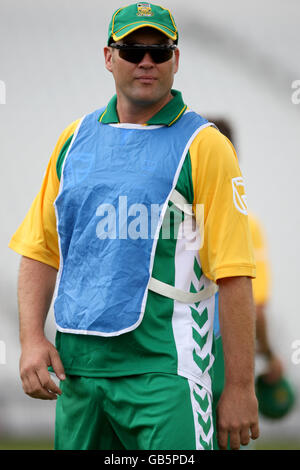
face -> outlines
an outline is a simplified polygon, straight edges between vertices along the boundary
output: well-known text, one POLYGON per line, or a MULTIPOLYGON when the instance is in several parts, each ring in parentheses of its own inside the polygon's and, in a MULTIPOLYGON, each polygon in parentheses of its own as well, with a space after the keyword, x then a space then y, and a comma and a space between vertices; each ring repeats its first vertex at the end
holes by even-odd
MULTIPOLYGON (((158 104, 166 99, 170 94, 174 79, 174 74, 178 71, 179 53, 178 49, 175 50, 171 59, 163 63, 157 64, 153 61, 149 53, 145 54, 142 60, 137 64, 126 61, 119 56, 119 51, 106 46, 104 50, 106 68, 113 74, 115 82, 118 99, 122 99, 141 107, 145 107, 158 104)), ((152 28, 142 28, 125 37, 123 41, 118 41, 117 44, 143 44, 147 45, 160 44, 172 44, 172 41, 167 38, 167 36, 152 28)))

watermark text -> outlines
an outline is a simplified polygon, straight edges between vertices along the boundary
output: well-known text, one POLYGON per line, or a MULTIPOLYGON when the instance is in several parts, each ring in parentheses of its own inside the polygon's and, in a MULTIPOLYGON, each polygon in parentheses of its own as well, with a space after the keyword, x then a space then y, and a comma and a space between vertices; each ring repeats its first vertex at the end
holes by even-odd
POLYGON ((0 365, 5 365, 6 363, 6 345, 4 341, 0 340, 0 365))
POLYGON ((106 203, 99 205, 96 211, 96 217, 100 219, 96 227, 96 235, 100 240, 111 239, 130 239, 134 240, 141 239, 158 239, 159 235, 163 239, 175 239, 184 241, 186 250, 198 250, 203 247, 204 239, 204 204, 196 204, 194 208, 191 204, 184 204, 180 210, 174 205, 168 206, 163 215, 164 205, 154 204, 148 206, 140 203, 128 204, 127 196, 119 196, 116 207, 112 204, 106 203))
POLYGON ((6 104, 6 85, 4 81, 2 80, 0 80, 0 104, 6 104))
POLYGON ((300 104, 300 79, 296 80, 295 79, 292 83, 291 88, 295 90, 292 94, 291 99, 292 103, 297 105, 300 104))
POLYGON ((294 365, 299 365, 300 363, 300 339, 296 339, 298 340, 294 340, 291 346, 293 350, 292 357, 291 355, 291 360, 294 365))

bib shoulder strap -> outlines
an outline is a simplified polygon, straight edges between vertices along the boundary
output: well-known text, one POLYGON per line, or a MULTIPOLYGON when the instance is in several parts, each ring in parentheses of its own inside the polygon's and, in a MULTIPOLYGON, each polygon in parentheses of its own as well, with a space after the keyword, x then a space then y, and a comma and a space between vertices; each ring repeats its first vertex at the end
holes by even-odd
POLYGON ((181 211, 190 216, 194 216, 191 204, 186 200, 184 196, 183 196, 175 189, 174 189, 170 197, 170 202, 171 202, 181 211))
POLYGON ((218 290, 218 286, 213 283, 208 287, 196 293, 187 292, 176 288, 170 285, 152 277, 149 282, 148 289, 165 297, 167 297, 180 302, 188 304, 191 304, 206 300, 214 295, 218 290))
MULTIPOLYGON (((217 293, 218 289, 217 285, 213 283, 208 287, 196 293, 187 292, 176 288, 155 278, 151 277, 149 282, 148 289, 159 294, 177 301, 189 304, 196 303, 201 301, 206 300, 217 293)), ((175 189, 174 189, 170 197, 170 201, 181 211, 189 216, 194 216, 194 214, 191 206, 185 198, 184 196, 175 189)))

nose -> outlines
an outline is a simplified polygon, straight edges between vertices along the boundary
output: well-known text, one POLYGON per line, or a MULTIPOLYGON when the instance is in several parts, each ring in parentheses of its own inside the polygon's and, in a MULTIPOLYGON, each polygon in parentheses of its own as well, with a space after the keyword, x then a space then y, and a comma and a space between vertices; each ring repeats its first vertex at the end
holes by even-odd
POLYGON ((149 52, 146 52, 142 60, 139 62, 138 66, 144 68, 150 68, 154 66, 155 64, 155 63, 152 58, 149 52))

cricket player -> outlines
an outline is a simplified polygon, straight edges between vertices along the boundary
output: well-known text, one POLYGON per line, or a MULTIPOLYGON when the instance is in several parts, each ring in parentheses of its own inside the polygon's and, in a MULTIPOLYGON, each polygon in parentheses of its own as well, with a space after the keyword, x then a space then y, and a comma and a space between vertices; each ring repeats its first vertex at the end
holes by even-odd
POLYGON ((211 371, 214 360, 213 329, 216 291, 219 292, 221 326, 225 357, 226 385, 219 403, 218 437, 220 446, 226 448, 228 436, 233 450, 259 436, 257 403, 254 386, 254 308, 251 282, 255 275, 255 265, 248 222, 243 181, 234 148, 212 124, 185 104, 181 93, 172 86, 179 67, 178 29, 170 10, 142 1, 119 9, 113 15, 109 25, 108 40, 104 50, 105 67, 114 79, 116 92, 107 105, 71 123, 61 134, 50 159, 40 190, 24 220, 11 239, 10 247, 21 255, 18 290, 21 347, 20 373, 25 393, 34 398, 56 400, 55 449, 204 450, 213 448, 212 392, 211 371), (45 337, 44 325, 53 295, 57 333, 55 346, 45 337), (60 380, 59 386, 50 378, 49 367, 60 380))

